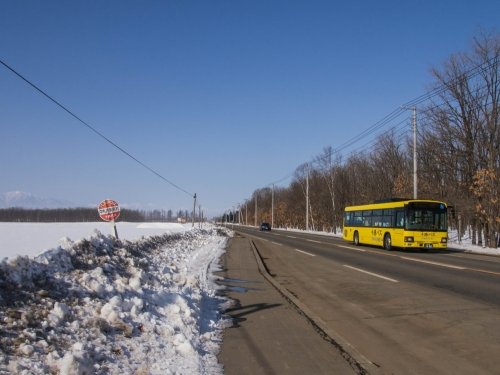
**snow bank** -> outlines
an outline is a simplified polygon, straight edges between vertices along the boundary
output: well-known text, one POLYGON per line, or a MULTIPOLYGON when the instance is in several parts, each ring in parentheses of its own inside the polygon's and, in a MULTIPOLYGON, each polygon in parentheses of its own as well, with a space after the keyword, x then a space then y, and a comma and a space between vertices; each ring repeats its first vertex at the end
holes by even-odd
POLYGON ((222 369, 216 358, 220 345, 222 330, 227 323, 219 314, 228 302, 218 294, 213 272, 219 270, 218 261, 224 250, 227 238, 226 232, 214 229, 204 230, 193 229, 182 233, 153 236, 134 241, 119 241, 99 233, 87 239, 78 241, 65 248, 52 249, 34 258, 23 256, 3 260, 0 264, 0 319, 2 326, 0 333, 0 373, 33 374, 59 373, 66 374, 222 374, 222 369))

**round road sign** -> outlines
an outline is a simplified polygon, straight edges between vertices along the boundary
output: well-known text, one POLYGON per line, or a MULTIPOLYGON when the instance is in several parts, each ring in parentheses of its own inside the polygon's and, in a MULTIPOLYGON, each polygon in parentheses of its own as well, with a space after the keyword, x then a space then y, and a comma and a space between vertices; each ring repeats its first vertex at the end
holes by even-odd
POLYGON ((98 209, 99 214, 102 220, 107 221, 113 221, 120 216, 120 208, 117 202, 111 199, 105 199, 99 204, 98 209))

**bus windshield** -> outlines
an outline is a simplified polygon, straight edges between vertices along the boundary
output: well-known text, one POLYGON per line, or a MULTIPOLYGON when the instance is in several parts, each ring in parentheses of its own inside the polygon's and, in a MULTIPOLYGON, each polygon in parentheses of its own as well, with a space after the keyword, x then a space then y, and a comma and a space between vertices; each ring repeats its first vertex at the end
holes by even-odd
POLYGON ((406 207, 406 230, 441 231, 447 231, 447 212, 446 205, 441 203, 421 202, 410 202, 406 207))

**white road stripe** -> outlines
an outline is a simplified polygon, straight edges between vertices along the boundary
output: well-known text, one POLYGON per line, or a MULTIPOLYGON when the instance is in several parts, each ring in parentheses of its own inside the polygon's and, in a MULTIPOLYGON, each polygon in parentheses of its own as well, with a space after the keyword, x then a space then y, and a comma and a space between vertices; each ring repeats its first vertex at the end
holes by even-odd
POLYGON ((312 256, 314 257, 315 255, 298 249, 294 249, 299 252, 307 255, 312 256))
POLYGON ((500 276, 500 273, 486 270, 480 269, 470 268, 466 268, 466 270, 470 270, 471 271, 484 273, 493 275, 500 276))
POLYGON ((364 249, 353 247, 346 246, 342 245, 335 245, 338 247, 344 248, 348 249, 362 252, 366 252, 366 250, 364 249))
POLYGON ((296 239, 298 237, 288 235, 287 237, 296 239))
POLYGON ((436 262, 428 261, 414 258, 408 257, 400 257, 403 259, 418 262, 435 265, 449 268, 462 270, 467 269, 464 267, 456 266, 448 264, 436 262))
POLYGON ((354 267, 347 265, 345 265, 343 266, 360 272, 368 274, 372 276, 376 277, 389 281, 397 283, 399 281, 391 278, 390 278, 374 273, 364 270, 354 267))
POLYGON ((306 238, 307 241, 317 243, 321 243, 323 242, 315 240, 307 239, 306 238))
POLYGON ((281 243, 276 243, 278 242, 271 241, 272 243, 276 245, 283 246, 281 243))

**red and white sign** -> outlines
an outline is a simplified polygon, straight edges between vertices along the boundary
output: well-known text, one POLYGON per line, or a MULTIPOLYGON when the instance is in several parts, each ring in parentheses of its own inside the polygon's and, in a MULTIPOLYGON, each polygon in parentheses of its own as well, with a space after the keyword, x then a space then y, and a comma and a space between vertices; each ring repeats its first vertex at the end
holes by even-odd
POLYGON ((100 216, 102 220, 109 221, 113 221, 119 217, 120 213, 120 208, 117 202, 111 199, 106 199, 101 202, 98 207, 98 211, 100 216))

